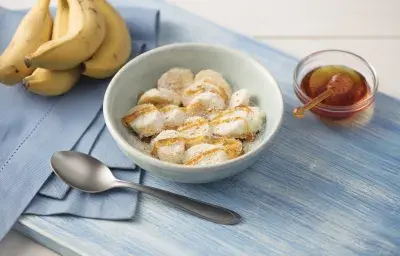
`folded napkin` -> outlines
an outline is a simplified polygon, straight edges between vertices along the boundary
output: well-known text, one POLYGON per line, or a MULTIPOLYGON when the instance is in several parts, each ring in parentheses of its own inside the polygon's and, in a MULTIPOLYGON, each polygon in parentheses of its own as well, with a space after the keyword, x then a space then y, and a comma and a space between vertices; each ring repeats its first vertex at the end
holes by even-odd
MULTIPOLYGON (((90 218, 110 219, 114 220, 129 219, 133 217, 136 209, 137 195, 134 191, 122 190, 115 190, 102 194, 92 194, 84 193, 74 189, 68 192, 69 187, 53 174, 50 180, 51 188, 53 188, 58 195, 62 194, 64 195, 62 199, 51 198, 43 195, 36 195, 23 214, 47 215, 64 214, 70 214, 90 218)), ((101 111, 88 130, 94 130, 98 132, 94 142, 87 138, 90 133, 86 132, 79 141, 75 148, 78 151, 86 151, 78 149, 85 149, 90 148, 87 153, 103 161, 104 163, 113 168, 114 175, 120 179, 138 182, 140 181, 140 171, 136 170, 132 172, 133 164, 130 159, 124 156, 121 152, 108 131, 104 126, 104 119, 101 111), (98 126, 104 128, 97 131, 98 126)))
MULTIPOLYGON (((69 191, 68 187, 53 175, 48 161, 55 151, 72 149, 91 154, 112 167, 119 168, 114 172, 117 177, 133 181, 139 181, 140 171, 119 170, 133 168, 134 164, 124 157, 104 127, 104 122, 101 111, 103 96, 109 80, 98 80, 82 77, 77 85, 67 94, 57 97, 42 97, 26 91, 21 85, 10 87, 0 85, 0 240, 6 234, 22 213, 46 215, 57 214, 70 214, 93 218, 116 219, 127 219, 133 216, 136 205, 136 195, 130 191, 118 191, 97 195, 90 195, 74 190, 69 191)), ((131 7, 118 8, 128 24, 134 44, 134 55, 157 46, 159 16, 159 12, 155 10, 131 7)), ((15 30, 26 11, 12 11, 0 8, 0 29, 2 33, 0 40, 0 53, 4 50, 12 37, 15 30)))

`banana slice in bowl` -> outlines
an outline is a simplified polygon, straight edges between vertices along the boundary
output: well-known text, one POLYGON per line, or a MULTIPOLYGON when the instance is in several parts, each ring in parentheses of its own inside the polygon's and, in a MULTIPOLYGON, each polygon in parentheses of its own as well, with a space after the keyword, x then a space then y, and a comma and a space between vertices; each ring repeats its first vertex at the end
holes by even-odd
POLYGON ((212 129, 207 119, 204 118, 199 116, 195 116, 187 119, 186 120, 177 130, 179 132, 183 135, 186 140, 186 147, 189 148, 197 144, 202 143, 210 141, 209 140, 212 136, 212 129))
POLYGON ((179 94, 181 94, 187 87, 193 83, 193 81, 194 75, 190 69, 180 68, 172 68, 163 74, 159 79, 157 83, 157 88, 160 89, 164 89, 171 90, 179 94))
POLYGON ((156 106, 163 106, 171 104, 179 106, 181 103, 181 99, 180 95, 171 90, 163 89, 158 89, 154 88, 147 91, 141 95, 138 101, 138 104, 144 104, 148 103, 152 104, 156 106))
POLYGON ((256 107, 241 106, 233 109, 229 109, 222 112, 216 115, 210 122, 213 129, 213 134, 217 136, 221 136, 230 138, 245 139, 249 140, 253 139, 256 133, 260 131, 265 121, 265 114, 260 108, 256 107))
POLYGON ((171 104, 172 105, 167 105, 159 109, 164 119, 164 128, 167 129, 175 129, 179 127, 179 126, 183 124, 187 116, 186 113, 185 108, 176 106, 171 104))
POLYGON ((191 101, 198 95, 207 92, 211 92, 217 95, 224 103, 224 108, 226 103, 227 105, 229 101, 229 98, 225 91, 225 90, 218 86, 208 82, 197 82, 187 87, 189 88, 185 89, 182 95, 182 102, 184 106, 188 106, 191 101))
POLYGON ((226 105, 224 100, 217 94, 212 92, 205 92, 195 96, 186 107, 188 115, 205 115, 209 112, 215 110, 221 110, 225 109, 226 105))
POLYGON ((205 69, 207 70, 203 70, 196 74, 195 78, 194 79, 195 82, 206 82, 211 83, 220 87, 225 90, 226 94, 230 97, 232 93, 232 91, 231 87, 221 74, 215 71, 210 69, 205 69))
POLYGON ((250 94, 248 90, 246 89, 240 89, 232 94, 229 104, 229 108, 234 108, 240 106, 249 106, 250 102, 250 94))
POLYGON ((152 104, 143 104, 133 107, 128 113, 128 114, 123 117, 122 121, 124 125, 132 129, 135 133, 139 135, 140 138, 153 136, 161 132, 164 126, 164 119, 160 111, 152 104))
POLYGON ((205 165, 221 163, 225 161, 229 160, 229 156, 227 154, 224 150, 222 146, 205 143, 201 143, 192 147, 185 152, 183 160, 184 165, 205 165))
POLYGON ((152 154, 162 161, 173 163, 181 163, 183 159, 185 150, 185 140, 182 135, 178 132, 174 130, 164 130, 152 140, 150 144, 152 149, 152 154))

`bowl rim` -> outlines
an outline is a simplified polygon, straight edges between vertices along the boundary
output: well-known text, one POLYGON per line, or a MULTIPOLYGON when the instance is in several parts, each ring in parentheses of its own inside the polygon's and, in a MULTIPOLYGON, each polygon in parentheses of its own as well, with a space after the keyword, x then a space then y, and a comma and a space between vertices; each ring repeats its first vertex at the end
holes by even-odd
POLYGON ((151 164, 162 169, 168 168, 168 172, 175 172, 179 173, 191 171, 197 171, 204 172, 211 171, 232 165, 256 155, 265 148, 268 143, 273 139, 281 127, 285 110, 282 91, 276 80, 266 67, 257 60, 248 54, 232 48, 218 44, 200 43, 174 43, 155 48, 132 59, 123 66, 114 76, 107 87, 103 101, 103 114, 106 126, 113 138, 121 148, 131 155, 134 155, 151 164), (188 47, 213 49, 230 53, 246 59, 254 65, 254 67, 262 71, 277 90, 278 92, 278 102, 281 107, 278 123, 272 132, 268 136, 264 136, 261 142, 250 151, 236 158, 220 163, 206 165, 192 166, 188 166, 181 164, 177 164, 163 161, 145 154, 135 148, 126 141, 113 124, 114 117, 112 115, 109 111, 110 107, 110 96, 119 79, 121 74, 127 70, 133 65, 141 61, 151 55, 168 50, 188 47))

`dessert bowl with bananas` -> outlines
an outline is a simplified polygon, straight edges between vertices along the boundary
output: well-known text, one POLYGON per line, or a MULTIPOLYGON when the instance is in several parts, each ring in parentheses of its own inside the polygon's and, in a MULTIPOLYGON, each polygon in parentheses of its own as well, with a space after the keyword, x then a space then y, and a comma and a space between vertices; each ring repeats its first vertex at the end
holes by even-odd
POLYGON ((195 183, 209 182, 225 178, 244 170, 260 157, 261 152, 265 149, 279 128, 281 123, 283 112, 283 102, 279 87, 268 71, 259 63, 247 55, 232 49, 214 45, 187 43, 179 43, 165 46, 152 50, 130 61, 115 75, 106 92, 103 107, 107 127, 122 151, 138 165, 149 172, 164 178, 180 182, 195 183))

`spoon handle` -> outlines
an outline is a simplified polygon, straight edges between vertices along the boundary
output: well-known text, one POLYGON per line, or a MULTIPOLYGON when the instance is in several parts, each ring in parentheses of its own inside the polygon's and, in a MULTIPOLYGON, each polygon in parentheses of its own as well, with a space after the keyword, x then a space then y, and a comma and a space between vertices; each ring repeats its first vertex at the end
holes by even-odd
POLYGON ((123 181, 118 180, 114 187, 120 187, 131 188, 136 190, 156 197, 167 201, 174 204, 179 207, 194 215, 199 217, 216 223, 228 225, 233 225, 239 223, 242 217, 237 213, 228 209, 218 206, 210 204, 194 199, 156 188, 151 187, 134 183, 123 181))

